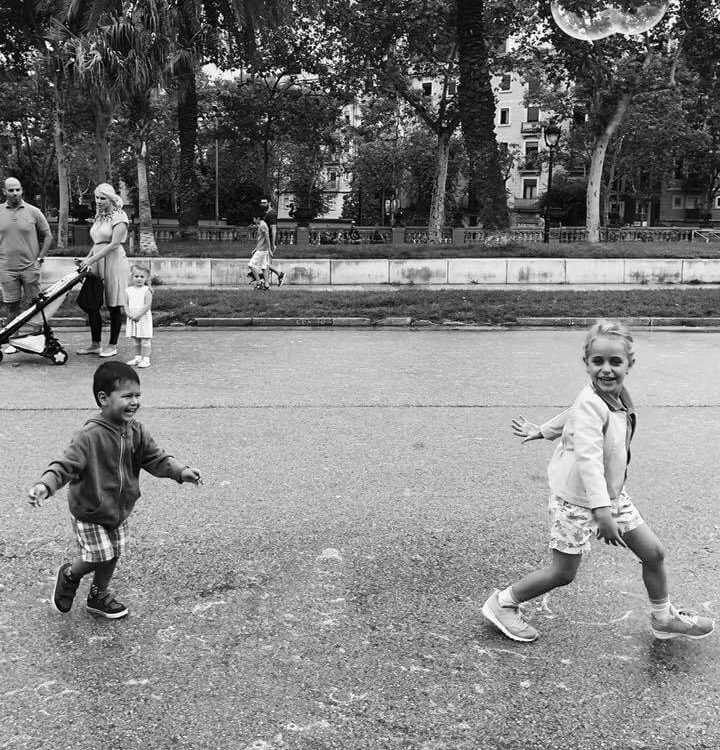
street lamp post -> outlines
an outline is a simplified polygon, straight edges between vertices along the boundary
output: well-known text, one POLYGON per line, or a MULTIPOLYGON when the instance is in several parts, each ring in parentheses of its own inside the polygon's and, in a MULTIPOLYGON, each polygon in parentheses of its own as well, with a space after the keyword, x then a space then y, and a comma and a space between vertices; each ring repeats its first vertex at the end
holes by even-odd
POLYGON ((549 150, 548 179, 544 215, 544 226, 543 243, 549 243, 550 223, 550 216, 549 214, 551 195, 554 150, 558 143, 561 132, 559 127, 552 122, 544 126, 544 136, 545 142, 549 150))

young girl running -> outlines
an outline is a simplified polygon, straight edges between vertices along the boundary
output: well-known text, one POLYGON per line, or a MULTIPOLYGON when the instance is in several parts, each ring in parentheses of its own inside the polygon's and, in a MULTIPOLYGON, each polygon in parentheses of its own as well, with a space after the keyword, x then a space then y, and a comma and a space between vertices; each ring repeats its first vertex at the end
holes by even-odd
POLYGON ((126 317, 126 337, 134 339, 136 356, 126 364, 130 365, 145 368, 150 366, 151 345, 153 333, 153 324, 151 308, 152 302, 152 290, 148 284, 150 273, 148 269, 134 264, 131 270, 132 285, 127 287, 125 303, 126 317))
POLYGON ((590 540, 593 535, 609 544, 628 548, 641 560, 643 581, 650 601, 652 631, 656 638, 668 639, 680 636, 693 639, 704 638, 714 630, 712 619, 676 610, 669 601, 663 546, 642 518, 624 488, 627 466, 630 459, 630 442, 636 427, 636 415, 624 381, 635 360, 633 337, 621 323, 602 320, 591 327, 586 337, 583 360, 590 379, 571 407, 543 425, 537 426, 521 416, 512 423, 515 434, 524 438, 523 442, 544 438, 551 440, 561 437, 548 467, 551 494, 549 504, 551 564, 527 575, 504 590, 493 593, 483 605, 482 614, 508 637, 516 641, 531 642, 538 637, 537 631, 523 619, 518 605, 574 581, 583 553, 590 550, 590 540))

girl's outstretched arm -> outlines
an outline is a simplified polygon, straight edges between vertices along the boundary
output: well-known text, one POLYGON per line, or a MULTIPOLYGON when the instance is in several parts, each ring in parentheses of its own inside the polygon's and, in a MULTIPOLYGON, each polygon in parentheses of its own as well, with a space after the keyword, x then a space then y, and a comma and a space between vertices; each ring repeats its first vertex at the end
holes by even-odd
POLYGON ((542 439, 543 435, 538 425, 527 420, 523 415, 520 415, 511 421, 511 425, 514 435, 523 438, 522 443, 528 442, 533 440, 542 439))

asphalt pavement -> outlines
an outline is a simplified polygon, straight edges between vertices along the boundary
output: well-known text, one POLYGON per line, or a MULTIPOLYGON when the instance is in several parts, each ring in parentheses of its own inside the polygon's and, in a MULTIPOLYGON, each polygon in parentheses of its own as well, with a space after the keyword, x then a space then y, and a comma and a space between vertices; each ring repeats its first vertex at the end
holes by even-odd
MULTIPOLYGON (((549 443, 518 444, 509 423, 519 412, 540 422, 570 402, 584 383, 581 330, 249 329, 239 330, 158 329, 151 368, 141 371, 143 406, 140 418, 164 447, 205 475, 200 488, 142 476, 143 495, 131 520, 131 550, 118 566, 114 588, 131 613, 124 621, 97 621, 84 611, 85 581, 69 616, 53 613, 48 604, 55 570, 73 551, 64 491, 37 510, 26 504, 25 491, 94 409, 90 379, 99 359, 74 356, 86 332, 60 331, 71 358, 64 367, 24 353, 5 357, 0 365, 0 437, 3 465, 0 504, 0 749, 213 748, 240 750, 426 750, 660 748, 685 750, 720 747, 719 634, 697 642, 653 640, 639 564, 625 551, 596 544, 573 584, 528 607, 541 638, 531 645, 510 642, 483 621, 479 609, 489 592, 548 560, 545 514, 549 443)), ((720 442, 719 332, 640 330, 637 334, 637 363, 627 381, 640 413, 627 487, 644 516, 665 543, 673 601, 715 617, 720 611, 717 446, 720 442)))

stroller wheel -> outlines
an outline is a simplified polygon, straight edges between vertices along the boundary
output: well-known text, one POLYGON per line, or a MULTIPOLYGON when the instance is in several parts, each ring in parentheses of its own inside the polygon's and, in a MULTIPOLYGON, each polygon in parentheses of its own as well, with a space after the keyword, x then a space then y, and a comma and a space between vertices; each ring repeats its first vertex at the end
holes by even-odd
POLYGON ((67 353, 64 349, 60 349, 52 354, 51 360, 54 365, 63 365, 67 363, 68 357, 67 353))

